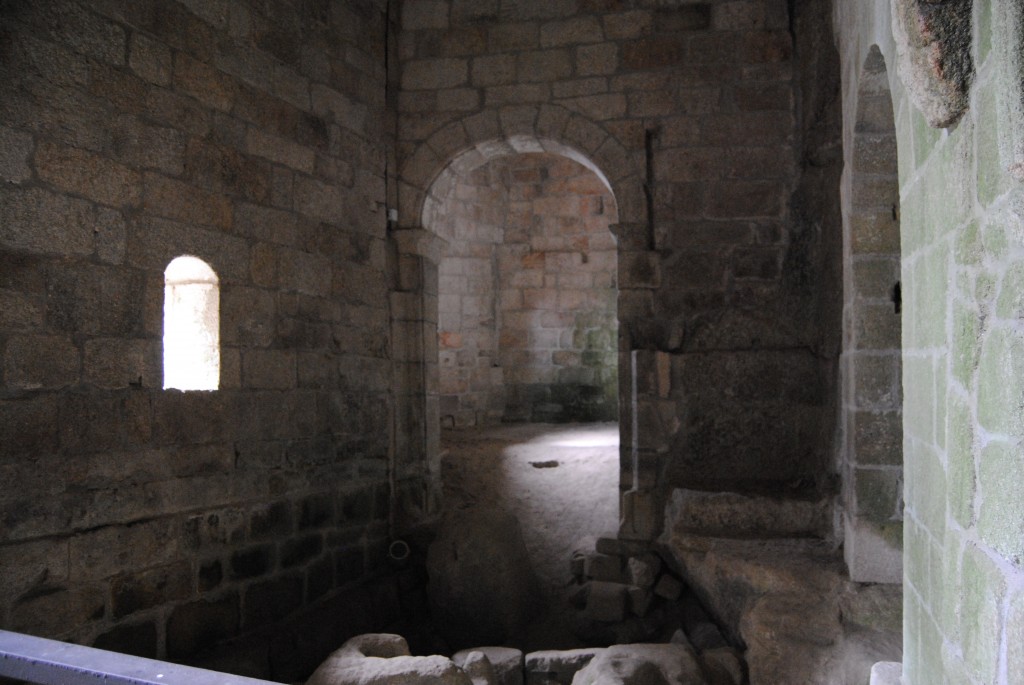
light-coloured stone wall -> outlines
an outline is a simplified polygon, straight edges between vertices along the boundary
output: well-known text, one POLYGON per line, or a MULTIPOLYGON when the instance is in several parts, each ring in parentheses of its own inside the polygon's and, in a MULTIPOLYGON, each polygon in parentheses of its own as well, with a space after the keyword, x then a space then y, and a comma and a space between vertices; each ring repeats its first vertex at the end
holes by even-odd
POLYGON ((1020 86, 1023 6, 1015 0, 933 5, 882 1, 834 4, 843 60, 844 112, 851 119, 869 48, 877 44, 887 64, 894 106, 899 162, 903 311, 904 580, 904 647, 903 682, 912 685, 946 682, 1008 685, 1024 679, 1024 572, 1021 568, 1024 515, 1019 494, 1024 467, 1020 445, 1024 432, 1024 368, 1024 333, 1019 305, 1024 286, 1017 275, 1024 250, 1024 189, 1021 185, 1022 91, 1020 86), (972 61, 962 118, 945 128, 932 128, 924 117, 943 110, 920 96, 922 77, 904 57, 913 51, 893 39, 917 12, 930 13, 930 21, 917 24, 941 35, 928 49, 947 64, 963 63, 963 57, 948 57, 943 51, 964 48, 972 61), (942 12, 963 8, 970 19, 942 28, 942 12), (941 36, 945 30, 960 31, 958 40, 943 43, 941 36))
POLYGON ((509 158, 510 204, 499 264, 501 280, 501 366, 505 373, 508 396, 505 405, 505 420, 554 421, 613 421, 617 415, 617 253, 609 225, 616 222, 616 204, 609 190, 596 175, 571 159, 537 153, 509 158))
MULTIPOLYGON (((394 276, 386 240, 385 173, 393 117, 386 104, 384 2, 285 3, 55 0, 41 3, 4 3, 0 14, 0 483, 0 627, 142 654, 180 659, 240 632, 258 630, 337 588, 360 581, 383 567, 389 509, 388 467, 394 406, 389 290, 394 276), (210 392, 163 391, 161 359, 165 267, 179 255, 196 255, 212 267, 219 279, 220 389, 210 392)), ((396 477, 399 487, 427 491, 413 464, 396 477)), ((368 599, 362 615, 372 617, 376 603, 368 599)))
POLYGON ((609 190, 593 172, 571 159, 548 153, 525 153, 496 159, 456 179, 438 205, 427 227, 447 242, 438 269, 438 325, 440 412, 442 426, 459 428, 508 421, 589 421, 614 419, 617 410, 616 249, 608 224, 615 222, 615 202, 609 190))

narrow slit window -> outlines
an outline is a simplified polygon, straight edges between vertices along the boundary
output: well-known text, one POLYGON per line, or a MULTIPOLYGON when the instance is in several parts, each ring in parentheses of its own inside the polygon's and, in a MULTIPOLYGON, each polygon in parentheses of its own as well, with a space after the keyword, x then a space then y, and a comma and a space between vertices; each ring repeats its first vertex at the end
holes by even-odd
POLYGON ((165 271, 163 355, 164 389, 197 390, 215 390, 219 388, 220 366, 219 343, 219 288, 217 274, 202 260, 192 256, 181 256, 171 261, 165 271))

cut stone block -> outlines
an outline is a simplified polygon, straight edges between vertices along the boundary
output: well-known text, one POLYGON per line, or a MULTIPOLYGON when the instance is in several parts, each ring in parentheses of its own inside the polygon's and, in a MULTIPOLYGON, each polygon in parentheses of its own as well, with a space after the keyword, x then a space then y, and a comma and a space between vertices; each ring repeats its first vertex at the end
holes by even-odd
POLYGON ((597 581, 592 581, 590 587, 586 607, 583 613, 584 617, 592 620, 606 622, 615 622, 622 621, 626 616, 627 586, 617 583, 597 581))
POLYGON ((534 652, 525 655, 525 669, 527 685, 542 685, 552 683, 559 683, 565 685, 571 684, 576 673, 587 665, 598 655, 604 652, 604 648, 587 648, 571 650, 550 650, 534 652))
POLYGON ((627 563, 630 582, 634 585, 641 587, 648 588, 653 587, 657 579, 657 575, 661 568, 661 561, 656 555, 650 554, 637 557, 631 557, 627 563))
POLYGON ((596 551, 603 554, 623 556, 633 556, 642 554, 648 551, 650 547, 649 542, 642 540, 635 540, 621 539, 612 534, 607 534, 597 538, 595 547, 596 551))
POLYGON ((591 554, 586 557, 585 562, 585 575, 593 580, 617 583, 622 583, 627 579, 623 567, 623 559, 618 556, 599 554, 591 554))
POLYGON ((460 651, 453 654, 452 661, 458 666, 463 668, 472 653, 481 653, 486 656, 492 666, 497 679, 498 685, 521 685, 523 681, 524 656, 522 651, 514 648, 498 646, 485 646, 460 651))
POLYGON ((702 652, 701 657, 710 682, 735 685, 741 685, 744 681, 744 668, 742 658, 734 648, 726 646, 713 649, 709 649, 702 652))
POLYGON ((630 586, 627 591, 630 612, 639 617, 645 617, 649 611, 654 598, 653 592, 648 588, 634 586, 630 586))
POLYGON ((670 600, 674 600, 678 599, 682 592, 683 586, 679 580, 667 574, 660 578, 654 588, 654 593, 659 596, 670 600))

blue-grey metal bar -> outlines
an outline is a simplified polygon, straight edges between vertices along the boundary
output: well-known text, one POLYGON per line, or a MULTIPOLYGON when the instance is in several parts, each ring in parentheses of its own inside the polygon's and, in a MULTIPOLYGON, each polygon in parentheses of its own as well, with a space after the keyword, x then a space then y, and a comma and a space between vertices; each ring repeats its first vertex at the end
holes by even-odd
POLYGON ((281 685, 268 681, 233 675, 133 656, 6 631, 0 630, 0 675, 43 685, 94 685, 98 683, 113 685, 281 685))

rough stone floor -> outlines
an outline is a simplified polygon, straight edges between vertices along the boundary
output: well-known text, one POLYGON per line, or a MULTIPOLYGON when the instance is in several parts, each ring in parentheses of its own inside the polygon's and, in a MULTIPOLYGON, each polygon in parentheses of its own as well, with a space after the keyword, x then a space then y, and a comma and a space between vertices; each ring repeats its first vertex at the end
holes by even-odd
POLYGON ((541 649, 577 647, 566 623, 569 609, 564 597, 571 581, 569 561, 572 552, 585 537, 613 533, 618 527, 618 483, 619 473, 618 426, 614 423, 587 424, 519 424, 446 431, 442 436, 442 473, 447 507, 493 507, 515 515, 521 525, 530 564, 539 579, 546 605, 553 609, 539 624, 532 626, 526 643, 541 649))

